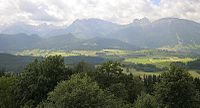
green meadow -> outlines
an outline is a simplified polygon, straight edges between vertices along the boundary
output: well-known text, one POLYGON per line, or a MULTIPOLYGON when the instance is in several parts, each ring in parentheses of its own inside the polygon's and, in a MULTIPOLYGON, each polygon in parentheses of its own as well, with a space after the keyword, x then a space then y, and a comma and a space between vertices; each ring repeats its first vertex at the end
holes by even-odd
MULTIPOLYGON (((173 51, 159 50, 161 49, 153 50, 146 50, 148 49, 142 50, 126 50, 112 49, 92 50, 73 50, 69 51, 61 50, 48 50, 34 49, 32 50, 25 50, 20 52, 16 52, 15 55, 26 56, 43 57, 56 55, 60 55, 66 57, 77 57, 75 56, 96 57, 103 58, 107 60, 112 60, 121 62, 122 64, 135 65, 143 65, 139 67, 142 68, 144 68, 146 66, 151 69, 153 67, 152 66, 156 66, 154 68, 162 69, 167 68, 169 68, 170 64, 176 62, 178 62, 186 64, 189 62, 195 61, 199 57, 195 55, 190 53, 185 53, 173 51), (151 67, 147 66, 149 65, 152 65, 151 67)), ((146 74, 146 75, 150 75, 154 74, 156 75, 160 75, 160 73, 164 72, 164 70, 152 71, 148 71, 141 69, 138 70, 133 67, 131 67, 129 72, 130 72, 137 76, 139 75, 140 76, 146 74)), ((200 75, 197 71, 199 70, 191 70, 190 68, 189 72, 195 77, 199 77, 200 75)), ((125 68, 124 71, 126 70, 125 68)))

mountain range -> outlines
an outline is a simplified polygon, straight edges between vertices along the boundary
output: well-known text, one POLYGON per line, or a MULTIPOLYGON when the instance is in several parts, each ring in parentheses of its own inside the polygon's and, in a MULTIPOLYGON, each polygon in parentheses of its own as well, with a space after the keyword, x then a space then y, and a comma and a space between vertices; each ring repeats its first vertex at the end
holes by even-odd
POLYGON ((92 19, 86 19, 78 20, 74 21, 70 26, 57 27, 52 25, 47 25, 45 24, 37 26, 30 25, 23 23, 17 23, 5 26, 0 26, 0 51, 22 50, 27 49, 37 48, 48 49, 62 49, 66 50, 81 49, 100 49, 107 48, 126 49, 130 49, 134 50, 140 48, 159 48, 168 46, 185 45, 185 46, 190 45, 200 45, 200 24, 196 22, 188 20, 175 18, 165 18, 161 19, 151 22, 147 18, 139 19, 134 20, 132 23, 125 25, 121 25, 104 20, 91 18, 92 19))

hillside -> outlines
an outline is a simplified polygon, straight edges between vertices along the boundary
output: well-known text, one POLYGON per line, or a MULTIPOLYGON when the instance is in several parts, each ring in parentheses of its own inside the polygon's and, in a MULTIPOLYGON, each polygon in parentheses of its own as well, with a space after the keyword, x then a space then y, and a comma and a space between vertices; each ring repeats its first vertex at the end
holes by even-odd
POLYGON ((135 46, 121 41, 119 40, 103 38, 97 38, 97 37, 90 39, 82 39, 78 38, 74 35, 70 33, 71 34, 67 34, 55 36, 47 38, 42 38, 36 35, 17 34, 10 35, 4 34, 0 34, 0 51, 3 52, 11 52, 37 48, 38 49, 58 50, 90 50, 109 49, 107 48, 116 49, 128 49, 135 50, 139 48, 135 46))
POLYGON ((34 48, 37 43, 41 41, 42 38, 38 37, 40 36, 34 35, 21 34, 23 33, 19 34, 12 35, 4 34, 0 34, 0 52, 14 51, 18 50, 22 50, 30 48, 34 48))

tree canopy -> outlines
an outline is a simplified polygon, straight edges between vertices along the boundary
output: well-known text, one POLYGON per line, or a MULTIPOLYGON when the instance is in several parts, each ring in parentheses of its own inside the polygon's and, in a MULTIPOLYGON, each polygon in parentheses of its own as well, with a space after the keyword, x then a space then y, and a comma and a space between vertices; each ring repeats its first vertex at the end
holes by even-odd
POLYGON ((85 75, 75 74, 68 81, 64 81, 58 84, 56 88, 51 92, 49 93, 47 101, 38 106, 39 107, 43 107, 47 108, 50 106, 54 108, 117 108, 130 107, 130 105, 128 104, 123 103, 123 101, 117 99, 110 93, 100 88, 96 82, 93 82, 89 76, 85 75))
POLYGON ((200 102, 199 98, 199 94, 195 89, 195 87, 192 81, 192 79, 191 75, 180 66, 176 65, 171 67, 169 71, 162 74, 160 83, 157 83, 156 88, 156 90, 155 94, 159 105, 159 107, 172 108, 199 108, 199 104, 200 102))

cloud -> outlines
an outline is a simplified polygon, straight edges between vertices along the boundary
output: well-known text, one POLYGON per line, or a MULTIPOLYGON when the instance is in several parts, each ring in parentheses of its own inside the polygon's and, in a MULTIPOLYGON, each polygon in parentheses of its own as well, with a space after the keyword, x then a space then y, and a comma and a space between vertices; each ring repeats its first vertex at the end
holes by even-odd
POLYGON ((169 17, 174 17, 187 19, 197 21, 195 22, 200 22, 200 0, 0 0, 0 24, 7 24, 16 22, 20 21, 32 24, 48 23, 58 25, 67 25, 71 24, 74 20, 78 19, 89 18, 98 18, 122 24, 126 24, 132 22, 134 19, 146 17, 151 20, 155 20, 160 18, 169 17))

